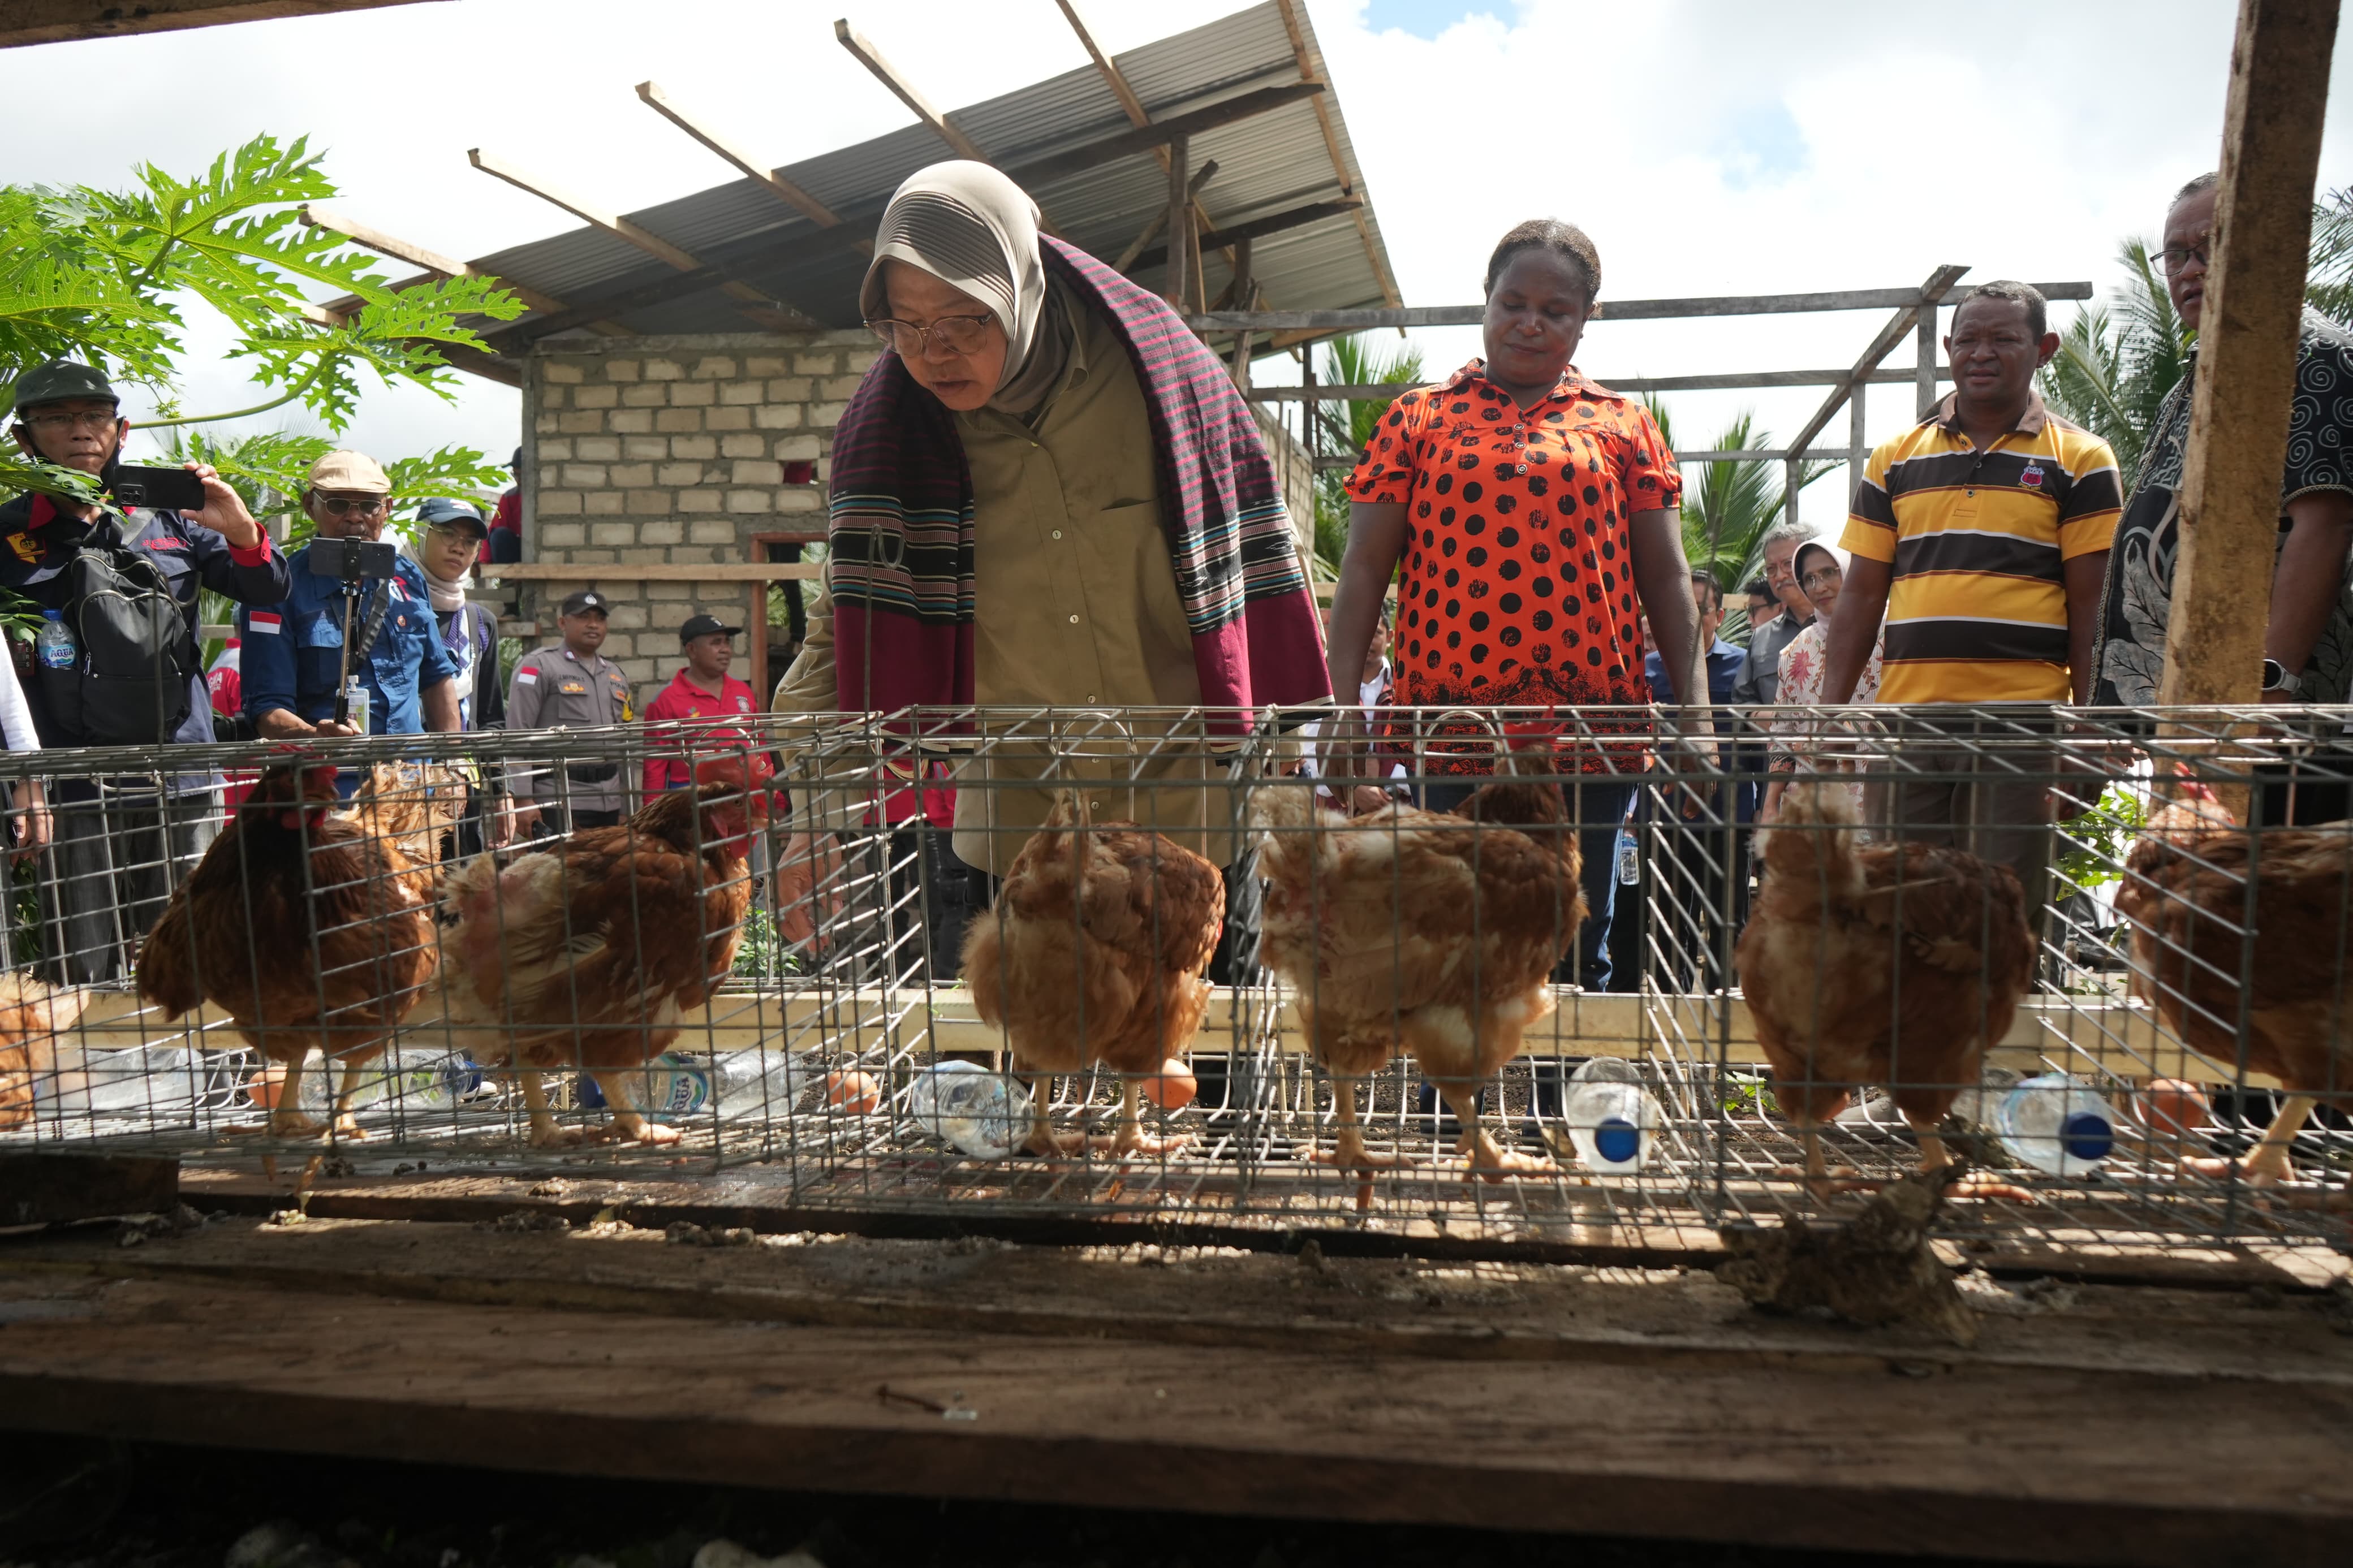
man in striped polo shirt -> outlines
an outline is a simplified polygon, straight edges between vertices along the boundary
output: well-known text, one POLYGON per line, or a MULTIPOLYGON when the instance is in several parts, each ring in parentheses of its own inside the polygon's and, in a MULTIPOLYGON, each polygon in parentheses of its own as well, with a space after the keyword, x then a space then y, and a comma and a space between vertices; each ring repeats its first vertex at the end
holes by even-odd
MULTIPOLYGON (((2058 348, 2042 296, 2029 285, 2005 280, 1978 285, 1961 300, 1946 343, 1957 389, 1917 426, 1872 452, 1841 542, 1853 557, 1827 637, 1824 700, 1849 699, 1884 620, 1886 635, 1881 704, 2037 705, 2089 700, 2106 559, 2122 501, 2116 459, 2105 441, 2048 413, 2033 388, 2033 375, 2058 348)), ((2013 868, 2039 927, 2050 837, 2047 780, 2030 776, 2048 767, 2050 758, 1935 743, 1906 745, 1906 759, 1941 777, 1874 785, 1869 816, 1910 839, 1962 847, 2013 868)), ((2011 708, 1989 714, 1926 717, 1915 734, 2009 733, 2038 716, 2011 708)))

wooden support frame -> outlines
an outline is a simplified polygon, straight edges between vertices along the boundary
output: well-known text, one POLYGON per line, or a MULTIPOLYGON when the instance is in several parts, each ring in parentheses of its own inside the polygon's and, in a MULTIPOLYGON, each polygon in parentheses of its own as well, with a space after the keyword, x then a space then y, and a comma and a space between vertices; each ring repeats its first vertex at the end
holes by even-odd
MULTIPOLYGON (((1600 301, 1592 319, 1612 322, 1736 315, 1916 308, 1920 299, 1917 286, 1905 288, 1755 296, 1699 297, 1600 301)), ((1210 311, 1188 317, 1187 325, 1196 331, 1329 331, 1478 325, 1483 318, 1483 304, 1442 307, 1378 308, 1210 311)), ((2082 301, 2094 297, 2089 281, 2035 283, 2047 300, 2082 301)), ((1957 304, 1961 291, 1953 289, 1939 303, 1957 304)))
MULTIPOLYGON (((1349 197, 1314 203, 1229 226, 1208 233, 1187 236, 1187 254, 1197 258, 1201 251, 1234 247, 1242 242, 1311 225, 1339 213, 1354 211, 1361 207, 1360 198, 1349 197)), ((1143 268, 1169 258, 1169 247, 1164 244, 1145 248, 1134 257, 1132 266, 1143 268)), ((1171 174, 1171 210, 1176 211, 1175 174, 1171 174)))
POLYGON ((2337 0, 2241 0, 2229 86, 2211 258, 2201 314, 2189 435, 2180 490, 2180 535, 2158 699, 2162 704, 2257 702, 2276 550, 2280 492, 2298 349, 2311 216, 2338 9, 2337 0))
POLYGON ((634 90, 639 100, 686 134, 820 226, 838 226, 843 220, 830 206, 798 184, 783 177, 735 144, 730 138, 693 118, 655 82, 649 79, 637 84, 634 90))
POLYGON ((0 6, 0 48, 91 38, 142 34, 357 11, 421 2, 417 0, 138 0, 134 5, 114 0, 9 0, 0 6))
MULTIPOLYGON (((353 220, 335 210, 306 203, 298 210, 303 223, 338 235, 360 247, 417 266, 430 278, 473 277, 491 279, 535 312, 551 313, 569 309, 565 301, 518 282, 483 270, 472 263, 448 257, 353 220)), ((612 336, 635 336, 633 330, 612 321, 587 323, 592 329, 612 336)), ((347 310, 359 307, 357 297, 347 297, 329 303, 328 310, 347 310)))
MULTIPOLYGON (((1126 273, 1148 246, 1165 231, 1168 216, 1167 210, 1162 209, 1155 212, 1113 265, 1113 270, 1126 273)), ((1216 160, 1208 160, 1187 180, 1187 188, 1194 199, 1194 211, 1198 214, 1198 193, 1218 173, 1219 166, 1216 160)))
MULTIPOLYGON (((1303 82, 1324 82, 1318 56, 1309 44, 1306 24, 1298 0, 1276 0, 1303 82)), ((1377 243, 1361 207, 1353 215, 1361 244, 1379 282, 1385 301, 1392 308, 1401 305, 1401 294, 1382 247, 1377 243)), ((1329 105, 1322 98, 1314 101, 1314 110, 1335 178, 1345 196, 1357 195, 1356 185, 1341 149, 1329 105)))
MULTIPOLYGON (((1967 264, 1946 264, 1936 269, 1921 286, 1915 298, 1906 308, 1899 309, 1866 348, 1852 368, 1789 443, 1792 452, 1802 452, 1825 427, 1864 377, 1870 375, 1921 319, 1931 319, 1937 304, 1968 269, 1967 264)), ((1788 521, 1797 521, 1799 500, 1800 458, 1791 457, 1785 466, 1785 506, 1788 521)))
MULTIPOLYGON (((531 174, 508 161, 477 147, 467 152, 471 166, 565 210, 589 226, 617 237, 682 273, 698 273, 704 265, 698 258, 617 213, 531 174)), ((738 280, 721 282, 720 289, 749 308, 742 312, 759 324, 779 330, 803 330, 818 325, 813 320, 738 280)))
MULTIPOLYGON (((1850 368, 1810 370, 1731 373, 1673 376, 1621 378, 1605 375, 1594 377, 1615 391, 1649 392, 1755 389, 1839 384, 1852 374, 1850 368)), ((1419 383, 1325 384, 1315 391, 1317 400, 1380 400, 1393 397, 1419 383)), ((1249 395, 1252 401, 1275 403, 1304 401, 1308 391, 1304 386, 1270 386, 1251 389, 1249 395)), ((1909 369, 1879 369, 1860 379, 1862 383, 1898 384, 1912 381, 1915 373, 1909 369)), ((1949 380, 1949 366, 1936 365, 1932 372, 1949 380)))
POLYGON ((993 161, 882 56, 873 44, 852 27, 846 18, 835 20, 834 30, 838 42, 959 157, 987 163, 993 161))

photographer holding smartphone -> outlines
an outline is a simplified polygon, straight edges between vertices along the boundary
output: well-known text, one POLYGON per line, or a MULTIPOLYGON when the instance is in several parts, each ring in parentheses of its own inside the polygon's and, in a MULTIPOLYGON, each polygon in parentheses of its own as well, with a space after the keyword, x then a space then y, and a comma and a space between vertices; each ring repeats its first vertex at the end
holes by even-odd
POLYGON ((388 517, 390 481, 375 461, 355 451, 332 451, 310 470, 301 503, 318 529, 315 541, 290 557, 291 584, 280 603, 239 610, 245 711, 265 737, 401 734, 460 729, 457 668, 441 640, 422 568, 379 540, 388 517))
MULTIPOLYGON (((28 370, 16 384, 14 437, 26 455, 95 477, 121 507, 121 516, 40 494, 19 496, 0 507, 0 583, 39 605, 56 626, 26 694, 44 747, 142 747, 212 742, 216 736, 197 636, 199 591, 209 588, 244 605, 272 603, 286 596, 289 566, 236 493, 205 464, 142 470, 121 461, 128 424, 106 374, 92 366, 60 360, 28 370)), ((55 853, 43 886, 60 936, 57 968, 69 984, 99 983, 127 973, 128 955, 169 896, 173 864, 193 861, 210 839, 214 778, 210 773, 171 773, 127 760, 121 776, 59 779, 53 789, 55 853)), ((28 800, 18 800, 26 837, 38 830, 28 800)))

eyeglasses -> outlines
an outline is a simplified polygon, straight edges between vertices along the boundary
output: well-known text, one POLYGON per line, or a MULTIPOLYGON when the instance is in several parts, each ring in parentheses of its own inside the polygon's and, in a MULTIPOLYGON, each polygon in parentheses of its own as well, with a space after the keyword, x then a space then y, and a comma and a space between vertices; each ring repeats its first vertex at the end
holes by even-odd
POLYGON ((993 315, 940 317, 927 326, 886 318, 867 321, 866 324, 883 343, 906 359, 926 353, 929 342, 934 335, 951 353, 968 355, 978 351, 987 340, 987 328, 997 320, 993 315))
POLYGON ((387 505, 388 498, 381 496, 352 497, 321 495, 316 498, 319 506, 331 516, 341 518, 350 514, 368 516, 383 511, 387 505))
POLYGON ((114 410, 36 413, 25 416, 25 423, 40 431, 54 433, 85 427, 96 432, 112 429, 121 421, 119 412, 114 410))
POLYGON ((1814 569, 1804 574, 1799 580, 1801 586, 1810 591, 1824 586, 1838 584, 1843 579, 1841 570, 1834 565, 1814 569))
POLYGON ((2201 265, 2211 265, 2212 242, 2211 235, 2194 245, 2187 247, 2168 247, 2159 251, 2156 258, 2162 271, 2168 277, 2178 276, 2194 259, 2201 265))

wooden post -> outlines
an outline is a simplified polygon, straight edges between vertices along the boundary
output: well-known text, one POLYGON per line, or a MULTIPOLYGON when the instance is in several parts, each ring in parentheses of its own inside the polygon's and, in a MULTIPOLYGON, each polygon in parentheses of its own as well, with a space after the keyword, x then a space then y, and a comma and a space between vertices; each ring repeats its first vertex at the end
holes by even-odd
POLYGON ((1784 459, 1785 505, 1786 520, 1793 524, 1799 521, 1799 479, 1802 461, 1802 453, 1793 448, 1793 454, 1784 459))
POLYGON ((1850 407, 1850 437, 1848 452, 1850 471, 1849 492, 1851 498, 1863 477, 1870 452, 1866 437, 1866 420, 1865 397, 1868 383, 1858 379, 1852 390, 1850 407))
POLYGON ((1917 322, 1915 362, 1915 419, 1926 419, 1937 401, 1936 368, 1938 355, 1937 334, 1938 309, 1932 305, 1922 308, 1917 322))
MULTIPOLYGON (((1252 274, 1252 241, 1245 237, 1234 247, 1232 281, 1230 292, 1237 308, 1247 310, 1252 308, 1255 285, 1252 274)), ((1254 334, 1247 329, 1236 334, 1232 353, 1232 376, 1238 387, 1247 392, 1250 382, 1250 353, 1254 334)))
POLYGON ((1169 164, 1168 201, 1169 210, 1166 229, 1167 244, 1166 298, 1179 313, 1184 313, 1191 268, 1189 254, 1193 226, 1190 220, 1187 180, 1188 140, 1180 136, 1168 142, 1169 164))
POLYGON ((2281 490, 2306 281, 2311 211, 2338 7, 2336 0, 2242 0, 2228 96, 2211 269, 2206 282, 2180 504, 2180 537, 2159 695, 2161 704, 2251 703, 2259 700, 2261 658, 2271 596, 2281 490))

